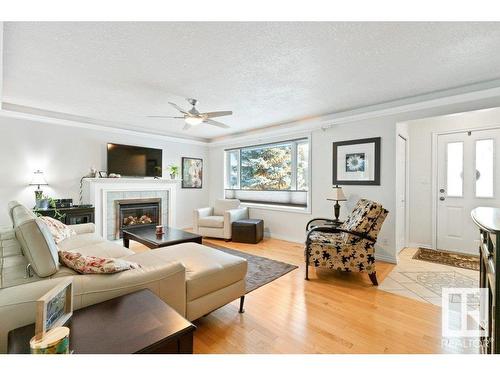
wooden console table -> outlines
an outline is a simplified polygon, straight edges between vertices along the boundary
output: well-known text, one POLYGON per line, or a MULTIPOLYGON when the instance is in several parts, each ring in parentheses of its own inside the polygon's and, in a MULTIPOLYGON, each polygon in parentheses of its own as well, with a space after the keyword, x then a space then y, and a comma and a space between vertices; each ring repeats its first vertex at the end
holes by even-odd
MULTIPOLYGON (((193 334, 196 327, 179 314, 149 290, 145 289, 122 296, 74 311, 67 325, 70 329, 70 349, 76 354, 131 354, 136 353, 159 354, 193 354, 193 334)), ((34 333, 34 324, 10 331, 8 337, 8 354, 30 354, 29 342, 34 333)))
POLYGON ((471 212, 472 219, 479 228, 480 232, 480 245, 479 249, 480 255, 480 287, 488 289, 489 293, 488 306, 484 306, 488 310, 489 320, 488 330, 485 337, 481 337, 481 353, 488 354, 500 354, 500 306, 496 305, 500 303, 500 277, 496 274, 500 267, 500 209, 488 207, 478 207, 471 212))

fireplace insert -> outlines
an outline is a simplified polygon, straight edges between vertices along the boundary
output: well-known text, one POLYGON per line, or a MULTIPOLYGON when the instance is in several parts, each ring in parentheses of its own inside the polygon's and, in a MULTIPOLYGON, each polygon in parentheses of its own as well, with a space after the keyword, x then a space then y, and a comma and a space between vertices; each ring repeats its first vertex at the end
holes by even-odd
POLYGON ((116 220, 115 231, 117 239, 123 237, 123 229, 134 227, 154 227, 161 224, 161 198, 148 198, 146 199, 133 199, 117 200, 115 201, 116 207, 116 220))

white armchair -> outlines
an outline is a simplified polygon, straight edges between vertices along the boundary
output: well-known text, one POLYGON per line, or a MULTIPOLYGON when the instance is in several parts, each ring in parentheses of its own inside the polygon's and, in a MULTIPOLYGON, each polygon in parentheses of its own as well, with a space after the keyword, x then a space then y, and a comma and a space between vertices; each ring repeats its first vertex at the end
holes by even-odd
POLYGON ((208 207, 196 209, 194 210, 193 221, 193 230, 198 234, 209 237, 222 238, 228 240, 232 238, 231 228, 234 221, 242 219, 248 219, 248 208, 240 206, 240 201, 237 199, 219 199, 215 201, 214 207, 208 207))

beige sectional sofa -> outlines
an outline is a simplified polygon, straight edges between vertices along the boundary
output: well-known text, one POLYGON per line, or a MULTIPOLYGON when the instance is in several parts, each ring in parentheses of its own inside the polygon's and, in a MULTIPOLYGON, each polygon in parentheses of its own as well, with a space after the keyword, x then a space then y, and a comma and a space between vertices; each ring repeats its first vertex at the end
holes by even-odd
POLYGON ((0 353, 6 352, 6 340, 8 331, 33 322, 35 315, 35 301, 49 290, 64 277, 72 277, 74 285, 74 309, 81 308, 140 289, 148 288, 189 320, 194 320, 244 295, 247 266, 246 260, 196 243, 187 243, 136 253, 114 242, 105 240, 96 234, 94 224, 85 224, 72 226, 78 234, 56 245, 43 222, 28 209, 17 202, 10 202, 9 211, 14 227, 0 230, 0 282, 0 353), (98 275, 82 275, 58 263, 57 249, 76 251, 82 254, 126 259, 141 264, 140 268, 114 274, 98 275), (28 263, 32 277, 26 277, 28 263))

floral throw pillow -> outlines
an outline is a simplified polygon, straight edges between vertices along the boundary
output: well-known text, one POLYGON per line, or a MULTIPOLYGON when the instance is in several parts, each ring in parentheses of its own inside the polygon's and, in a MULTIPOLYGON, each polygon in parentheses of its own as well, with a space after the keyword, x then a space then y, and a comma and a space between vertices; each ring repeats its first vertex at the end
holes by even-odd
POLYGON ((61 263, 81 274, 108 274, 120 272, 127 270, 141 268, 138 264, 120 259, 89 256, 82 255, 81 253, 68 251, 59 251, 59 259, 61 263))
POLYGON ((59 243, 65 239, 77 234, 76 232, 67 225, 53 218, 45 216, 40 217, 49 229, 53 237, 56 244, 59 243))

